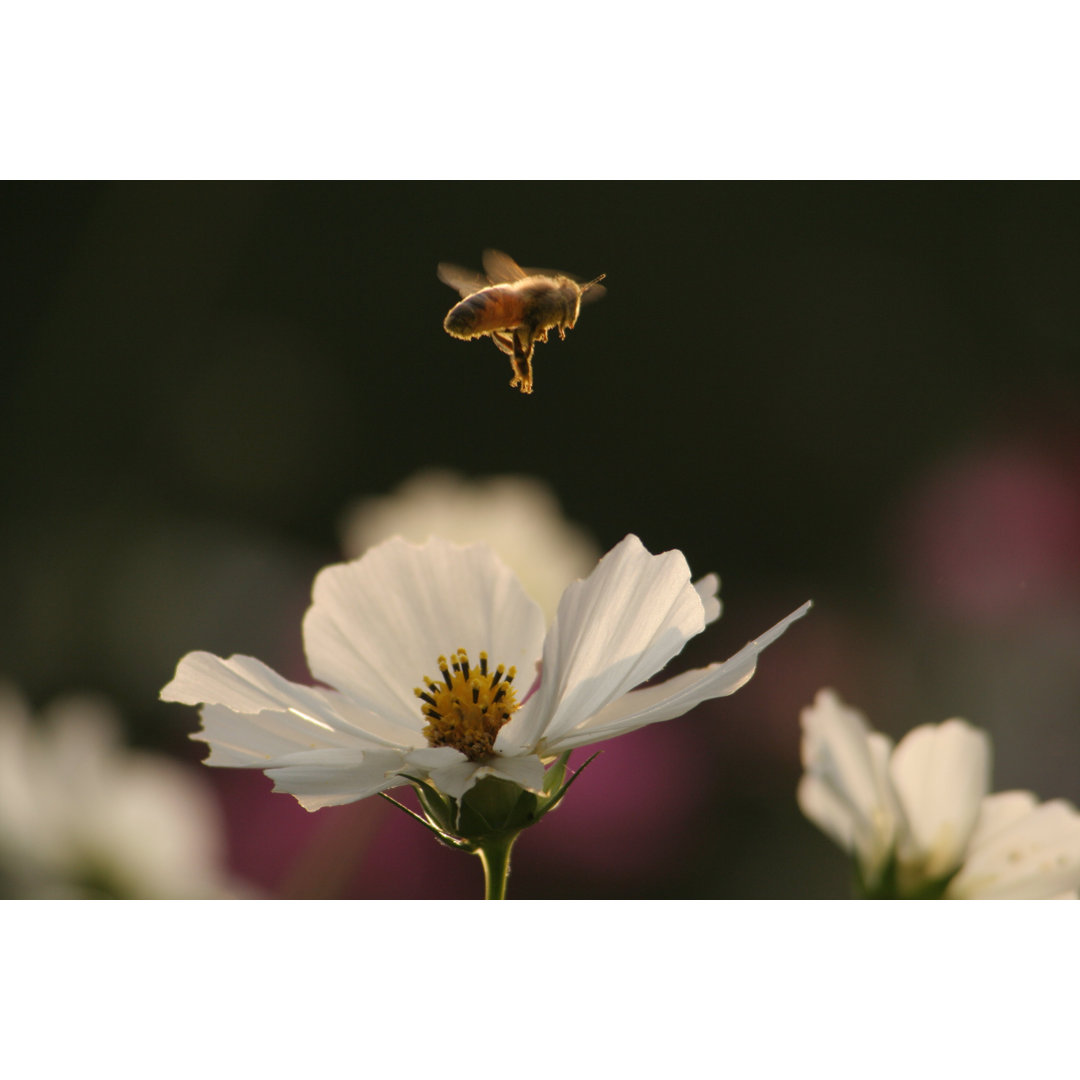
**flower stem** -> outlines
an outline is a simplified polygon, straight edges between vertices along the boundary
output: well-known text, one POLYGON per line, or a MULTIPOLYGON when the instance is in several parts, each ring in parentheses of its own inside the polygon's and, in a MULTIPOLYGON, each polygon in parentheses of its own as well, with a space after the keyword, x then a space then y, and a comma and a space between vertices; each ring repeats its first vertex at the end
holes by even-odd
POLYGON ((499 900, 506 899, 507 885, 510 869, 510 860, 511 850, 519 832, 486 839, 484 843, 476 849, 476 853, 480 858, 484 869, 485 879, 485 900, 499 900))

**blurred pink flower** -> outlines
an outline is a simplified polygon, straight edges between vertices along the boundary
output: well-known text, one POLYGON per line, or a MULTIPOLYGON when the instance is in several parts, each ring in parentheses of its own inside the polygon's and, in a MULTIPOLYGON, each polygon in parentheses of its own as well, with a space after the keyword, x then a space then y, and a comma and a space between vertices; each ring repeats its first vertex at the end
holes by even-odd
POLYGON ((915 597, 929 609, 961 620, 998 621, 1038 606, 1080 596, 1080 481, 1061 463, 1037 449, 1017 445, 972 452, 942 467, 921 485, 903 507, 894 534, 894 553, 915 597))
MULTIPOLYGON (((612 885, 660 880, 673 865, 687 857, 689 847, 702 841, 688 826, 713 794, 715 776, 710 768, 711 760, 692 731, 651 728, 636 732, 607 744, 555 814, 525 836, 520 844, 525 856, 519 859, 521 875, 536 879, 558 867, 561 873, 612 885)), ((580 769, 590 754, 579 751, 571 758, 570 768, 580 769)))

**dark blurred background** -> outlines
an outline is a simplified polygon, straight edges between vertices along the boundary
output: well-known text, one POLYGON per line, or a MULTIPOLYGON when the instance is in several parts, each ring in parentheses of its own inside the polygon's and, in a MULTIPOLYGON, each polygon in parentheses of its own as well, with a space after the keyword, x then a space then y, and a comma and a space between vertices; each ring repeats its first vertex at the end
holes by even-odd
MULTIPOLYGON (((847 861, 797 812, 799 712, 827 684, 891 735, 960 714, 995 736, 995 786, 1080 799, 1080 189, 1063 183, 6 183, 1 190, 6 270, 0 386, 2 477, 0 672, 39 706, 63 691, 93 689, 117 701, 134 743, 197 763, 206 748, 187 740, 196 711, 157 702, 181 655, 192 649, 256 655, 299 681, 305 678, 299 627, 314 571, 341 556, 340 517, 354 499, 388 492, 422 466, 441 465, 474 476, 517 472, 542 477, 605 549, 632 530, 653 550, 680 547, 696 573, 720 573, 725 616, 675 661, 678 670, 725 657, 810 596, 816 609, 766 653, 753 682, 688 717, 610 742, 559 811, 519 842, 510 890, 517 897, 822 897, 847 895, 847 861), (434 276, 439 260, 476 268, 489 245, 527 264, 606 278, 607 297, 586 308, 568 339, 538 346, 532 397, 509 389, 509 363, 488 341, 456 342, 440 326, 456 295, 434 276)), ((308 815, 260 774, 207 769, 226 812, 234 868, 269 896, 477 896, 480 866, 436 843, 380 799, 308 815)))

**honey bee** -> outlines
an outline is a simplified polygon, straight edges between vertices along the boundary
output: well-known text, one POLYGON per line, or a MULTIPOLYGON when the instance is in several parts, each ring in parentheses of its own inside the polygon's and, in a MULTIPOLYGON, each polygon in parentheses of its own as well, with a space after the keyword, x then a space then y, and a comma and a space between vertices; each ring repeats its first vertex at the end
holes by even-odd
POLYGON ((444 328, 451 336, 466 340, 489 335, 500 350, 509 356, 514 374, 509 385, 527 394, 533 393, 532 359, 535 341, 546 343, 549 330, 557 328, 561 339, 565 339, 565 330, 574 328, 582 300, 599 298, 606 291, 599 284, 605 274, 583 285, 563 273, 522 268, 504 253, 489 249, 482 254, 486 277, 444 262, 437 265, 440 280, 458 290, 464 298, 451 309, 444 320, 444 328))

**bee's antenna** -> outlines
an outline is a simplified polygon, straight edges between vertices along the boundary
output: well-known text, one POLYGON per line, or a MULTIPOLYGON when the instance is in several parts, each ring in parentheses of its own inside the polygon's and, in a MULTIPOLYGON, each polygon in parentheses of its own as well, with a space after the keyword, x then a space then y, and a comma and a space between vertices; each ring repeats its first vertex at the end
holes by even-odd
POLYGON ((582 295, 591 288, 597 285, 606 278, 606 274, 601 274, 596 278, 584 285, 580 287, 582 295))

